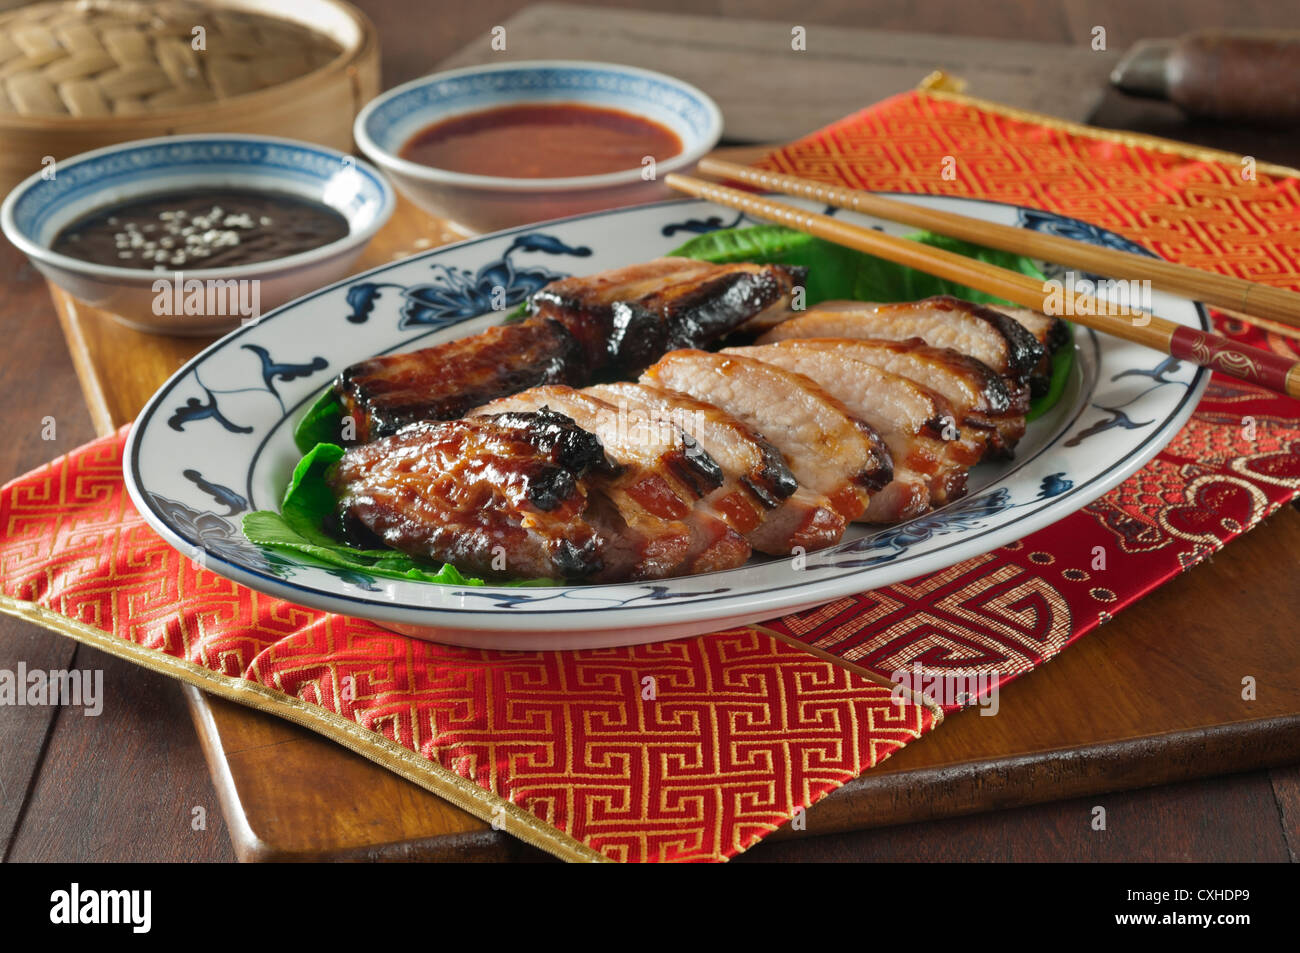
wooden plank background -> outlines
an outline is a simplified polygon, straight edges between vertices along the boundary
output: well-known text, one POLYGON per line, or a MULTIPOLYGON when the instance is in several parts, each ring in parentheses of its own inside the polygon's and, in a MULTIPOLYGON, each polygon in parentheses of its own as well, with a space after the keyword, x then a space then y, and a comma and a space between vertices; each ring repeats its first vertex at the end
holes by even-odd
POLYGON ((920 79, 940 67, 969 83, 968 92, 1003 103, 1083 122, 1103 99, 1105 80, 1118 57, 1111 51, 1093 51, 1089 45, 945 36, 804 24, 806 50, 792 50, 792 23, 778 21, 730 20, 714 16, 674 16, 638 11, 592 11, 577 5, 545 3, 526 9, 505 23, 507 50, 498 53, 483 43, 471 44, 439 65, 448 68, 511 60, 596 58, 663 71, 693 83, 725 105, 725 138, 732 142, 790 142, 871 102, 914 89, 920 79))

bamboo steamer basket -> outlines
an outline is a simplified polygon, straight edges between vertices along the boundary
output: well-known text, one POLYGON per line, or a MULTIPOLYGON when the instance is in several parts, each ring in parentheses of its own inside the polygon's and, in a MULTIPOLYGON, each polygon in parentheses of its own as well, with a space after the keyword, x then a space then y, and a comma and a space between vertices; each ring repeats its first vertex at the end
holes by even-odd
POLYGON ((118 0, 60 0, 0 12, 0 197, 28 176, 66 157, 123 141, 186 133, 225 132, 275 135, 313 142, 346 152, 353 151, 352 124, 359 109, 380 90, 379 41, 371 21, 359 10, 340 0, 180 0, 168 2, 122 2, 118 0), (203 25, 205 50, 193 53, 192 26, 203 25))

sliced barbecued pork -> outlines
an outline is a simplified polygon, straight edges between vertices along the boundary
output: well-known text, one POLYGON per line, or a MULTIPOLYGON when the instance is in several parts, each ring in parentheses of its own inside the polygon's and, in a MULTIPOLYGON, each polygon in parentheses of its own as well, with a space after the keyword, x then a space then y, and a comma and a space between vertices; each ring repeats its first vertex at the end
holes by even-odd
POLYGON ((909 378, 941 395, 950 402, 956 417, 955 423, 963 436, 984 445, 984 456, 1007 456, 1023 434, 1030 395, 1026 386, 1009 390, 1003 379, 978 360, 949 349, 930 347, 918 338, 906 341, 858 340, 839 338, 798 338, 787 341, 786 346, 826 350, 837 350, 894 374, 909 378))
POLYGON ((828 338, 883 339, 900 341, 918 337, 933 347, 949 348, 977 359, 1011 382, 1026 382, 1047 354, 1044 346, 1020 323, 1000 311, 944 294, 918 301, 882 304, 852 301, 822 302, 767 332, 757 343, 764 344, 794 338, 828 338))
POLYGON ((719 464, 725 481, 707 500, 732 527, 743 533, 756 551, 776 555, 789 554, 797 547, 809 552, 838 542, 847 524, 826 498, 800 487, 781 453, 754 429, 722 409, 680 392, 645 384, 617 383, 588 387, 586 391, 619 408, 620 415, 639 423, 647 418, 664 421, 685 431, 719 464))
POLYGON ((338 442, 363 442, 392 433, 413 421, 452 419, 487 401, 542 384, 563 383, 578 386, 603 378, 635 374, 671 348, 705 346, 787 295, 804 278, 805 269, 778 265, 732 264, 719 265, 682 258, 665 258, 589 276, 560 279, 536 291, 527 304, 531 317, 419 351, 375 357, 346 368, 331 386, 355 425, 355 438, 338 442))
POLYGON ((864 521, 890 523, 915 517, 930 507, 955 500, 966 492, 967 467, 949 456, 946 445, 957 437, 956 428, 945 424, 950 418, 950 404, 914 382, 837 351, 802 348, 787 342, 723 350, 724 354, 732 353, 773 364, 809 377, 842 402, 856 416, 870 423, 884 438, 894 462, 894 480, 871 499, 864 521))
POLYGON ((852 416, 845 406, 806 376, 745 357, 690 350, 672 351, 644 373, 641 382, 682 392, 715 405, 754 428, 780 450, 801 485, 828 498, 834 510, 847 520, 858 519, 868 507, 871 493, 885 487, 892 480, 892 462, 883 440, 866 422, 852 416))
POLYGON ((668 257, 591 276, 556 280, 533 294, 527 303, 531 315, 550 318, 565 326, 580 343, 592 368, 617 376, 635 375, 670 349, 704 347, 786 296, 806 277, 806 268, 745 263, 711 264, 685 258, 668 257))
POLYGON ((349 366, 333 385, 347 413, 354 419, 357 443, 385 436, 414 421, 456 418, 489 399, 541 384, 567 381, 585 372, 581 350, 568 332, 555 322, 542 320, 495 326, 480 334, 412 352, 377 357, 349 366))
MULTIPOLYGON (((621 466, 620 474, 596 478, 594 483, 615 505, 625 521, 647 537, 654 536, 656 522, 672 528, 673 534, 685 527, 690 540, 678 566, 656 568, 655 576, 729 569, 743 564, 751 554, 751 546, 706 502, 709 495, 723 484, 723 474, 717 463, 692 438, 670 424, 631 428, 619 417, 618 408, 592 395, 561 385, 547 385, 499 399, 479 408, 478 413, 548 409, 569 416, 582 428, 597 436, 609 457, 621 466)), ((652 578, 651 572, 639 572, 635 578, 652 578)))
MULTIPOLYGON (((653 389, 638 384, 621 383, 591 386, 581 392, 594 397, 615 408, 616 428, 640 443, 658 442, 666 432, 683 441, 689 439, 718 464, 719 483, 702 499, 739 533, 746 534, 761 522, 764 506, 758 497, 735 475, 734 468, 723 463, 699 435, 699 431, 712 422, 701 422, 703 411, 673 406, 664 399, 655 400, 653 389)), ((766 472, 771 474, 772 468, 768 465, 766 472)), ((722 413, 713 408, 714 415, 722 413)), ((793 475, 788 478, 794 486, 793 475)), ((697 408, 709 405, 697 404, 697 408)))
POLYGON ((610 523, 587 491, 592 474, 616 472, 597 439, 557 413, 532 413, 415 424, 380 440, 348 450, 326 476, 339 501, 339 531, 350 542, 368 547, 381 543, 401 552, 451 564, 471 575, 588 579, 620 567, 612 561, 609 542, 619 527, 610 523))

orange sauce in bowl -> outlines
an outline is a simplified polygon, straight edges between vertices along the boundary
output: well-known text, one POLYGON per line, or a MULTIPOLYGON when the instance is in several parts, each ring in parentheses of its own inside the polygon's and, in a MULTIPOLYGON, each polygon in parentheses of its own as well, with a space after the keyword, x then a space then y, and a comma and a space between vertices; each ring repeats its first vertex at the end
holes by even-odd
POLYGON ((399 151, 401 158, 448 171, 507 178, 558 178, 603 174, 641 168, 646 155, 660 162, 682 153, 683 144, 675 132, 658 122, 620 110, 572 103, 535 103, 504 106, 465 114, 434 123, 412 136, 399 151))

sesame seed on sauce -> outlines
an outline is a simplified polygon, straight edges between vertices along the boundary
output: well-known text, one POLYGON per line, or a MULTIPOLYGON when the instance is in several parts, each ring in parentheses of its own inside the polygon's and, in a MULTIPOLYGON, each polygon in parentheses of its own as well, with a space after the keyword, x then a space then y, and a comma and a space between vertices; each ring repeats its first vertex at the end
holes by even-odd
POLYGON ((271 260, 316 248, 343 238, 348 232, 348 222, 336 211, 317 202, 281 193, 227 190, 150 196, 93 212, 60 231, 52 245, 53 250, 84 260, 123 267, 159 270, 184 267, 211 269, 271 260))

